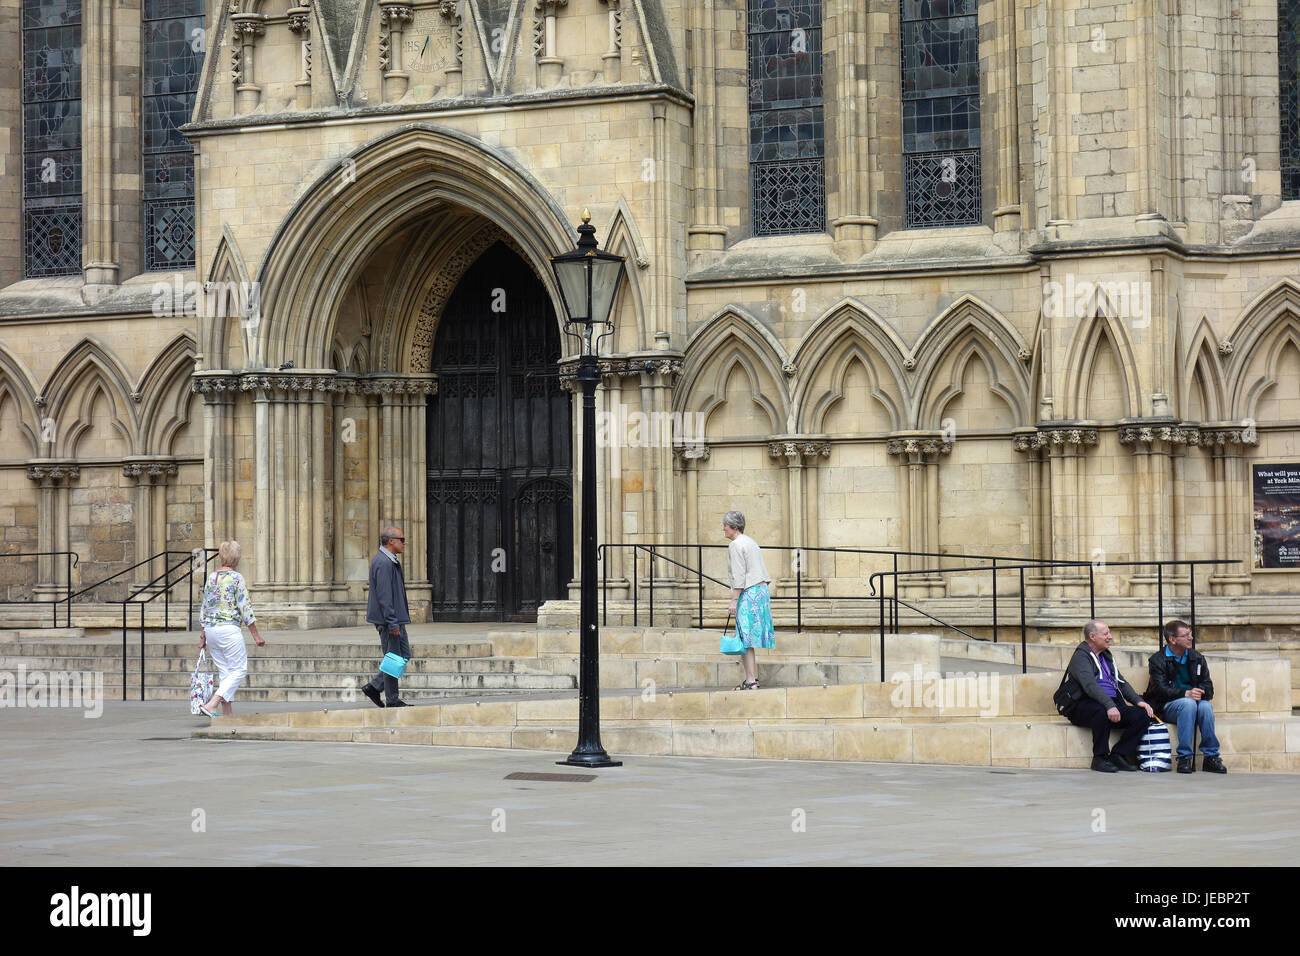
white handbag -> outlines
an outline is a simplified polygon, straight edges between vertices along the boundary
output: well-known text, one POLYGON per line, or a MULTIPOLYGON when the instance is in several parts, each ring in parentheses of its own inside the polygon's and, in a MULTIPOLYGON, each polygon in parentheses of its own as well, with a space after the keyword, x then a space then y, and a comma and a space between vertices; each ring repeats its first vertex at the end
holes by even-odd
POLYGON ((1171 742, 1168 728, 1162 721, 1151 722, 1140 743, 1138 753, 1140 770, 1150 772, 1164 772, 1171 769, 1171 742))
POLYGON ((214 676, 210 670, 205 669, 207 663, 206 656, 206 649, 200 649, 196 665, 191 675, 190 692, 190 710, 192 715, 202 715, 202 705, 212 696, 214 684, 214 676))

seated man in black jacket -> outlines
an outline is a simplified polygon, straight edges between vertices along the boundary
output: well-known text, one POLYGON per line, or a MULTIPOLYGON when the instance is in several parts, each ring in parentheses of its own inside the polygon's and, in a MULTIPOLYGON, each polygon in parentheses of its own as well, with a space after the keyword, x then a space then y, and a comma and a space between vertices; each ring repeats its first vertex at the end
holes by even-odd
POLYGON ((1194 773, 1193 734, 1200 731, 1203 770, 1218 773, 1228 772, 1220 757, 1212 706, 1213 686, 1205 658, 1193 648, 1193 635, 1190 626, 1181 620, 1171 620, 1162 627, 1167 646, 1149 659, 1150 682, 1145 696, 1164 721, 1176 723, 1178 736, 1177 769, 1179 773, 1194 773))
POLYGON ((1067 673, 1057 694, 1058 708, 1074 725, 1091 728, 1093 735, 1093 757, 1091 769, 1102 772, 1135 771, 1134 761, 1141 738, 1154 718, 1153 710, 1122 677, 1109 650, 1112 638, 1108 625, 1101 620, 1090 620, 1083 626, 1084 641, 1079 644, 1067 668, 1067 673), (1123 729, 1121 738, 1112 751, 1109 745, 1110 731, 1114 728, 1123 729))

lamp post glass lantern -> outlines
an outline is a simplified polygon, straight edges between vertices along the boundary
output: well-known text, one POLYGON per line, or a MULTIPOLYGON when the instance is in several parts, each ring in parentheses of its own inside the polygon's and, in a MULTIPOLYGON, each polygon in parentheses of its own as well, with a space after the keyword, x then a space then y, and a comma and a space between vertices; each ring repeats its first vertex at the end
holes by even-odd
POLYGON ((611 760, 599 740, 599 641, 596 584, 596 498, 595 391, 600 377, 596 357, 600 339, 612 334, 611 310, 623 276, 624 258, 599 250, 588 210, 584 209, 576 249, 551 258, 565 310, 565 331, 579 340, 581 348, 576 377, 582 388, 582 459, 580 627, 579 727, 577 747, 562 764, 592 768, 621 766, 621 762, 611 760), (598 335, 596 326, 604 326, 598 335))

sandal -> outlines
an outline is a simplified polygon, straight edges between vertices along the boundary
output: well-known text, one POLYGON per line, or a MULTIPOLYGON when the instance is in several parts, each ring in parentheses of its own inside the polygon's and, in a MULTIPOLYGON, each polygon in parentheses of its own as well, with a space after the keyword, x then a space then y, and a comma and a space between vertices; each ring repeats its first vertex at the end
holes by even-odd
POLYGON ((732 690, 738 691, 749 690, 756 690, 760 688, 757 680, 752 681, 746 680, 732 690))

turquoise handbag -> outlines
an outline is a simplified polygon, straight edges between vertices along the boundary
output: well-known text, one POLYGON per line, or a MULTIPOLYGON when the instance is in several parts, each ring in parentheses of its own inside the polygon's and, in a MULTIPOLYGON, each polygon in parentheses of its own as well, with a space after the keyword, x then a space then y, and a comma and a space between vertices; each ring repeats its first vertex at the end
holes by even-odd
POLYGON ((387 653, 380 664, 379 670, 382 672, 395 678, 401 678, 408 662, 408 660, 394 653, 387 653))
POLYGON ((733 633, 729 637, 726 632, 730 625, 731 618, 729 614, 720 643, 720 654, 736 656, 745 654, 746 649, 740 638, 733 633))

